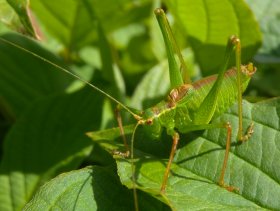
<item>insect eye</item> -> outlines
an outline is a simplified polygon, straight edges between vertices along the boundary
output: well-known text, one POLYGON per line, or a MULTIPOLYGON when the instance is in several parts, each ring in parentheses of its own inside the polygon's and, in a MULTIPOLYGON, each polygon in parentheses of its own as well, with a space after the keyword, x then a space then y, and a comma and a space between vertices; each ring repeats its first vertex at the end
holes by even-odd
POLYGON ((176 100, 178 97, 178 93, 179 95, 178 90, 179 89, 172 89, 169 94, 169 96, 171 100, 172 101, 176 101, 176 100))
POLYGON ((149 125, 153 124, 153 120, 152 119, 148 119, 146 122, 147 125, 149 125))

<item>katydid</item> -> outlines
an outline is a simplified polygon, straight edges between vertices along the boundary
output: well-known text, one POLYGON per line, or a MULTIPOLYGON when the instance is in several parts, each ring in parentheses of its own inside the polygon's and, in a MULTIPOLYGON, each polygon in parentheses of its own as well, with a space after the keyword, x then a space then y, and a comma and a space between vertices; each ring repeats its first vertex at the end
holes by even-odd
MULTIPOLYGON (((211 76, 200 80, 194 83, 190 83, 191 79, 187 78, 188 83, 184 83, 180 71, 181 68, 186 69, 184 61, 174 38, 168 21, 162 9, 156 9, 155 12, 164 39, 169 65, 169 70, 171 90, 166 99, 160 102, 154 106, 143 111, 141 117, 136 118, 138 121, 133 133, 132 140, 132 146, 133 144, 135 129, 140 125, 144 125, 145 129, 154 137, 158 138, 161 134, 163 128, 165 128, 168 135, 172 136, 173 142, 167 166, 164 175, 161 187, 161 192, 165 191, 172 162, 180 138, 179 133, 186 133, 192 131, 216 128, 225 128, 227 131, 226 148, 223 165, 218 183, 221 186, 231 190, 235 188, 224 184, 224 177, 230 148, 231 136, 231 126, 229 122, 217 124, 210 124, 212 118, 222 113, 237 100, 239 104, 239 125, 238 140, 242 142, 248 140, 253 132, 253 124, 251 124, 244 136, 242 126, 242 93, 246 88, 251 77, 255 73, 256 69, 252 63, 245 65, 241 65, 241 47, 239 38, 235 36, 231 36, 228 41, 223 64, 219 72, 218 76, 211 76), (236 59, 236 68, 227 70, 228 63, 231 55, 235 49, 236 59), (173 54, 177 54, 180 62, 179 66, 173 54)), ((133 147, 131 147, 131 153, 133 151, 133 147)), ((130 156, 133 158, 133 152, 130 156)))
POLYGON ((218 76, 211 76, 198 81, 194 83, 184 83, 180 71, 180 67, 185 69, 185 65, 173 35, 167 19, 162 9, 156 9, 155 13, 162 32, 165 43, 169 64, 169 69, 171 90, 166 99, 155 106, 143 112, 143 119, 141 123, 150 125, 149 129, 155 136, 159 136, 162 127, 166 128, 168 134, 172 136, 173 142, 172 148, 161 187, 161 191, 164 192, 167 184, 167 180, 170 170, 171 165, 177 146, 179 139, 179 133, 185 133, 191 131, 209 129, 218 127, 227 129, 226 151, 219 181, 220 186, 232 189, 232 188, 224 184, 224 178, 228 157, 231 139, 231 126, 229 122, 218 124, 210 124, 212 118, 222 113, 237 100, 239 111, 239 125, 238 140, 242 142, 249 139, 253 132, 253 124, 250 125, 245 135, 243 135, 242 116, 242 93, 246 88, 251 77, 255 73, 256 69, 252 63, 245 65, 241 65, 241 46, 239 38, 233 35, 229 38, 225 54, 224 61, 219 72, 218 76), (235 49, 236 68, 226 71, 231 54, 235 49), (181 66, 176 63, 174 53, 178 55, 181 66))
MULTIPOLYGON (((164 38, 169 65, 169 70, 171 90, 165 99, 154 106, 136 114, 136 113, 110 95, 89 82, 82 79, 78 76, 67 70, 47 60, 36 54, 25 49, 0 37, 2 41, 12 45, 50 64, 82 81, 107 97, 116 103, 121 107, 133 115, 137 122, 133 132, 130 150, 125 142, 127 152, 118 154, 129 156, 133 159, 133 147, 134 135, 139 125, 143 125, 148 132, 154 137, 160 137, 162 130, 166 129, 168 135, 172 137, 173 143, 168 162, 164 175, 160 191, 164 192, 167 186, 168 177, 175 152, 180 138, 179 133, 186 133, 192 131, 216 128, 225 128, 227 132, 226 147, 224 159, 218 184, 232 191, 233 188, 223 183, 230 148, 231 136, 231 126, 229 122, 223 122, 219 124, 211 124, 212 119, 225 111, 231 105, 238 101, 239 107, 239 126, 238 139, 242 142, 248 140, 253 132, 253 124, 250 125, 245 135, 243 135, 242 116, 242 92, 246 89, 251 77, 257 69, 250 63, 247 65, 241 65, 241 47, 239 38, 232 35, 229 39, 225 54, 224 61, 217 76, 211 76, 192 83, 189 78, 184 82, 181 75, 181 69, 186 70, 186 66, 182 56, 173 35, 167 19, 162 9, 156 9, 155 13, 164 38), (230 57, 235 49, 236 67, 228 70, 227 69, 230 57), (174 55, 178 55, 179 65, 174 55)), ((124 133, 120 118, 118 118, 121 134, 125 134, 124 133)), ((132 179, 135 180, 133 174, 132 179)))

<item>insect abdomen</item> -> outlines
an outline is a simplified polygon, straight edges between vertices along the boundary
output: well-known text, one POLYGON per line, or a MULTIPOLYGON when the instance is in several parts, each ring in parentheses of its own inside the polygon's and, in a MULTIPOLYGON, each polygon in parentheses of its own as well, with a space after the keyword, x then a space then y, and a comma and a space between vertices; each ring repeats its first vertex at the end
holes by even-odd
MULTIPOLYGON (((236 102, 238 90, 237 89, 237 76, 236 69, 232 68, 226 72, 223 81, 222 86, 217 96, 216 103, 212 106, 216 106, 214 116, 218 116, 226 110, 232 105, 236 102)), ((194 83, 193 86, 195 90, 193 98, 187 105, 191 113, 190 116, 193 116, 207 95, 210 91, 216 80, 217 75, 213 75, 205 78, 194 83)), ((252 75, 255 73, 256 69, 255 67, 251 66, 252 64, 241 66, 242 72, 241 76, 242 92, 245 91, 250 80, 252 75)), ((210 122, 205 122, 203 123, 207 124, 210 122)))

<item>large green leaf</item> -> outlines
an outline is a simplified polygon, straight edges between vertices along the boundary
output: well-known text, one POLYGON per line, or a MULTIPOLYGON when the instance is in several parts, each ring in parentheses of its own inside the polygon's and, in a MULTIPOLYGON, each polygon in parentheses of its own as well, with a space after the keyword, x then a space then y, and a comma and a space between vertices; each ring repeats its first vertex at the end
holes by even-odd
MULTIPOLYGON (((134 208, 132 192, 128 190, 120 184, 119 179, 114 173, 112 168, 94 166, 62 174, 41 187, 32 200, 25 206, 24 210, 49 210, 57 208, 61 210, 82 210, 80 211, 89 210, 133 210, 134 208)), ((165 205, 142 194, 140 198, 142 201, 141 210, 169 210, 165 205)))
POLYGON ((240 37, 242 44, 242 61, 246 62, 251 59, 260 45, 261 41, 261 34, 257 23, 251 11, 243 1, 230 0, 206 1, 201 0, 197 1, 187 0, 179 0, 175 1, 167 1, 169 4, 172 12, 183 27, 196 56, 198 62, 205 74, 217 73, 222 62, 228 37, 232 35, 236 35, 240 37))
MULTIPOLYGON (((225 179, 225 183, 237 188, 238 192, 230 192, 225 189, 218 186, 217 182, 219 178, 224 155, 226 134, 225 129, 214 129, 206 131, 200 136, 196 137, 196 135, 184 136, 181 140, 181 146, 176 154, 168 182, 168 185, 165 193, 160 193, 160 188, 167 160, 168 152, 164 158, 158 155, 159 147, 155 148, 148 153, 141 150, 141 142, 147 142, 143 137, 142 132, 136 133, 136 138, 135 142, 138 142, 136 152, 135 173, 137 188, 150 194, 163 201, 175 210, 184 210, 187 208, 190 210, 225 210, 223 209, 236 210, 242 209, 249 210, 254 210, 263 208, 274 209, 280 209, 279 199, 280 195, 280 167, 279 156, 280 130, 279 126, 280 112, 280 100, 279 98, 271 102, 266 102, 259 104, 251 104, 244 101, 244 123, 246 127, 253 121, 255 125, 255 132, 249 141, 240 145, 236 141, 238 124, 237 111, 237 105, 233 106, 230 110, 212 122, 225 122, 230 121, 233 128, 231 150, 228 167, 226 172, 225 179)), ((131 167, 131 161, 121 158, 117 158, 118 170, 122 183, 132 189, 133 185, 131 167)), ((113 142, 104 141, 104 145, 100 138, 99 143, 106 147, 111 144, 117 147, 113 142)), ((167 141, 165 137, 159 144, 163 144, 167 141)), ((152 146, 154 141, 150 141, 152 146)))
MULTIPOLYGON (((93 175, 98 175, 98 169, 85 168, 80 170, 70 172, 60 175, 43 186, 41 187, 33 199, 25 206, 24 210, 49 210, 58 208, 62 210, 86 210, 97 209, 97 206, 94 200, 94 192, 91 185, 93 181, 93 175), (48 194, 51 192, 53 194, 48 194)), ((107 176, 106 174, 102 176, 107 176)))

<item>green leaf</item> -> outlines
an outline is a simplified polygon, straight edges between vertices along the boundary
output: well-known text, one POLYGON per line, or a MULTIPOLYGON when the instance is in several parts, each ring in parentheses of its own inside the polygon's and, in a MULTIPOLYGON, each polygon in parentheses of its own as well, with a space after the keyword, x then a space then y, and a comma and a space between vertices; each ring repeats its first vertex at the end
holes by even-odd
MULTIPOLYGON (((24 210, 49 210, 53 209, 68 210, 97 210, 97 207, 101 208, 103 206, 111 207, 113 209, 118 207, 114 199, 115 204, 109 199, 112 197, 116 199, 117 194, 115 197, 110 190, 110 187, 114 186, 116 178, 112 178, 112 176, 104 169, 96 167, 91 168, 89 167, 82 169, 62 174, 57 177, 44 185, 39 190, 31 201, 25 206, 24 210), (107 195, 105 190, 108 190, 107 195)), ((115 194, 117 193, 116 189, 113 193, 115 194)), ((129 206, 124 204, 123 206, 129 206)))
POLYGON ((65 210, 69 209, 76 210, 82 210, 97 209, 96 205, 94 201, 94 194, 91 186, 93 173, 93 169, 89 168, 78 170, 63 174, 59 176, 42 186, 33 199, 25 206, 24 210, 48 210, 53 209, 56 207, 65 210), (48 194, 51 192, 53 194, 48 194))
MULTIPOLYGON (((128 191, 125 187, 121 185, 117 176, 113 173, 112 168, 100 167, 94 166, 62 174, 52 180, 41 187, 34 197, 24 208, 24 210, 49 210, 53 209, 68 210, 119 210, 134 210, 134 208, 132 192, 128 191)), ((142 194, 140 198, 143 202, 140 208, 143 210, 168 210, 168 208, 162 204, 142 194)))
POLYGON ((202 70, 206 74, 216 73, 219 69, 219 67, 223 58, 228 37, 232 35, 236 35, 240 37, 242 44, 242 61, 246 62, 251 59, 260 45, 261 41, 261 34, 257 23, 251 11, 243 1, 230 0, 206 1, 176 0, 178 1, 166 1, 169 3, 172 13, 183 27, 196 56, 198 62, 202 70), (251 30, 247 30, 249 26, 251 30))
POLYGON ((29 201, 39 186, 59 173, 71 170, 77 168, 90 152, 92 148, 92 142, 86 137, 85 133, 91 129, 100 127, 101 117, 101 112, 95 112, 102 110, 102 103, 97 103, 101 101, 100 96, 92 95, 92 90, 87 89, 70 95, 59 95, 40 100, 32 104, 17 121, 7 135, 4 141, 4 152, 0 167, 0 210, 19 210, 29 201))
MULTIPOLYGON (((99 131, 92 132, 88 132, 87 135, 88 136, 94 140, 97 141, 104 140, 104 139, 108 140, 112 140, 118 138, 120 135, 120 130, 117 126, 116 128, 112 128, 99 131)), ((135 126, 133 124, 131 125, 124 126, 124 130, 125 134, 130 134, 132 133, 135 126)))
MULTIPOLYGON (((254 210, 263 208, 268 209, 280 209, 279 199, 280 195, 280 164, 279 159, 280 127, 280 98, 271 102, 266 102, 259 104, 251 104, 245 101, 243 102, 244 110, 243 114, 245 127, 254 122, 254 133, 250 140, 240 145, 236 140, 238 127, 237 106, 233 106, 229 111, 213 121, 217 123, 230 121, 233 129, 232 136, 231 152, 229 158, 225 179, 226 184, 239 188, 237 192, 230 192, 223 188, 217 185, 219 178, 225 150, 226 129, 214 129, 206 131, 200 136, 194 134, 182 136, 181 142, 181 146, 177 151, 168 181, 168 185, 165 193, 160 193, 160 189, 166 164, 167 163, 168 153, 163 157, 155 155, 159 148, 154 148, 155 151, 147 153, 141 150, 141 142, 147 142, 141 134, 143 132, 136 133, 136 138, 135 143, 139 143, 136 149, 135 166, 135 173, 137 188, 150 194, 164 202, 176 210, 183 210, 187 207, 191 210, 195 209, 204 210, 223 210, 227 209, 232 210, 254 210)), ((118 170, 122 183, 130 188, 134 187, 131 178, 131 161, 117 157, 118 170)), ((168 138, 163 136, 159 144, 165 144, 168 138)), ((104 143, 114 145, 114 142, 104 141, 104 143)), ((154 142, 149 140, 151 144, 154 142)))

